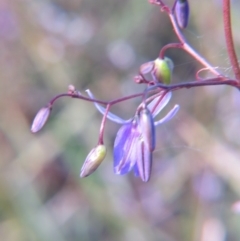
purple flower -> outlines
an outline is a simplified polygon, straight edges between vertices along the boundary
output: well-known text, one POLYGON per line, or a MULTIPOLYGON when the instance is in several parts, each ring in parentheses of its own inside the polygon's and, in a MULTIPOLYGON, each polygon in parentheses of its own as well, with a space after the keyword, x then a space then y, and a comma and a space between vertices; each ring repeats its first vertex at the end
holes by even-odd
MULTIPOLYGON (((154 121, 154 119, 159 113, 167 104, 171 98, 171 94, 169 91, 163 98, 153 112, 153 109, 159 100, 162 96, 157 97, 132 118, 128 120, 124 120, 110 112, 107 114, 107 118, 119 124, 122 124, 122 126, 117 133, 116 138, 114 142, 114 148, 113 152, 114 160, 114 173, 116 174, 123 175, 133 170, 136 176, 140 176, 141 179, 146 183, 149 179, 151 174, 152 160, 152 154, 155 148, 155 128, 161 124, 169 120, 176 114, 179 109, 179 105, 176 105, 169 111, 167 115, 158 121, 154 121)), ((105 113, 105 108, 98 104, 94 103, 97 109, 103 114, 105 113)), ((91 98, 95 98, 89 90, 85 91, 87 92, 91 98)))
POLYGON ((133 169, 136 176, 140 176, 143 181, 147 182, 150 178, 152 163, 152 155, 153 149, 149 146, 155 146, 155 132, 154 123, 152 123, 151 131, 146 134, 141 124, 138 116, 136 116, 131 123, 127 123, 120 128, 117 134, 114 144, 114 148, 113 152, 114 156, 114 172, 121 175, 125 174, 129 172, 133 169), (151 143, 151 145, 148 144, 151 143))

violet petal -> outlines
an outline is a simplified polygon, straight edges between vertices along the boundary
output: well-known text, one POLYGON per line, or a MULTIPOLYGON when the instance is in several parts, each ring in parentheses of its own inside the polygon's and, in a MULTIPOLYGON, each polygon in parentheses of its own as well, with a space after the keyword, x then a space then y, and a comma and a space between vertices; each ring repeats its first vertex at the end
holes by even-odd
POLYGON ((156 121, 155 120, 154 125, 157 126, 163 123, 172 119, 176 114, 180 108, 180 107, 179 105, 175 105, 168 113, 167 115, 158 121, 156 121))
POLYGON ((138 168, 137 163, 136 163, 133 168, 134 173, 136 177, 137 177, 141 176, 139 175, 139 171, 138 168))
MULTIPOLYGON (((125 124, 131 122, 131 119, 127 120, 125 120, 110 112, 108 112, 107 117, 107 118, 116 123, 121 124, 125 124)), ((94 103, 94 104, 97 109, 100 113, 104 115, 106 111, 106 108, 105 108, 99 104, 95 102, 94 103)), ((96 98, 94 96, 88 88, 86 91, 88 95, 89 95, 91 99, 92 99, 96 98)))
POLYGON ((152 152, 148 150, 144 144, 143 140, 138 142, 138 154, 137 163, 139 174, 142 180, 142 181, 146 182, 149 181, 151 175, 152 161, 152 152))
POLYGON ((134 150, 134 146, 135 146, 138 139, 139 134, 137 133, 137 129, 132 125, 134 125, 132 122, 121 127, 118 132, 114 144, 114 172, 121 175, 125 174, 131 170, 133 166, 136 161, 134 150))
POLYGON ((155 148, 155 128, 153 118, 151 112, 146 108, 144 109, 143 109, 140 115, 139 124, 140 132, 142 136, 144 143, 146 147, 149 151, 153 151, 155 148))
MULTIPOLYGON (((167 105, 171 98, 172 94, 171 92, 168 92, 163 98, 160 103, 159 103, 157 107, 152 114, 153 116, 153 118, 157 116, 162 109, 167 105)), ((148 104, 148 109, 152 112, 153 109, 161 97, 161 96, 158 97, 153 100, 153 101, 148 104)))

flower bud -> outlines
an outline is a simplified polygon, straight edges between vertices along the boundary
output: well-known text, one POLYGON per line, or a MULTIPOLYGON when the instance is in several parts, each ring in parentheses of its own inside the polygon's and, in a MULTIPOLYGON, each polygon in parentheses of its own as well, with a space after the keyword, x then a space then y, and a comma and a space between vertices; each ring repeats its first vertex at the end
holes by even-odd
POLYGON ((95 171, 105 158, 106 154, 107 151, 105 146, 103 145, 98 145, 98 146, 91 150, 91 151, 86 158, 86 159, 81 169, 80 177, 86 177, 88 176, 95 171))
POLYGON ((154 65, 153 76, 154 77, 156 81, 161 82, 165 84, 170 84, 171 80, 172 71, 174 66, 172 60, 166 57, 164 59, 158 58, 154 61, 154 65))
POLYGON ((187 27, 189 18, 189 5, 188 0, 177 0, 175 7, 175 14, 177 22, 179 26, 179 27, 183 29, 187 27))
POLYGON ((50 106, 42 108, 41 108, 36 115, 34 119, 31 127, 31 131, 34 133, 38 132, 39 131, 40 131, 47 121, 50 115, 52 107, 50 106))

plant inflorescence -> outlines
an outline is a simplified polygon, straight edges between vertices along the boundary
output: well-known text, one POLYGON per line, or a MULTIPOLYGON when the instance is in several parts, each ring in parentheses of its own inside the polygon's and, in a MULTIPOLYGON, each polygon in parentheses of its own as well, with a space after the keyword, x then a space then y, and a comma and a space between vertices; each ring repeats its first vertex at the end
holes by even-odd
POLYGON ((117 123, 122 125, 117 134, 115 139, 113 152, 114 166, 114 172, 121 175, 125 174, 133 170, 136 176, 139 176, 145 183, 149 180, 151 175, 152 159, 152 154, 155 148, 156 143, 155 128, 174 117, 180 108, 176 104, 162 119, 156 120, 157 115, 167 104, 172 96, 172 92, 181 89, 205 86, 222 85, 228 85, 240 89, 240 71, 234 47, 231 28, 230 13, 230 0, 223 0, 224 29, 228 54, 234 72, 235 78, 232 79, 222 74, 195 50, 187 41, 182 30, 188 27, 190 12, 189 0, 176 0, 172 6, 169 6, 160 0, 147 0, 158 8, 163 12, 168 15, 178 40, 176 43, 169 43, 162 47, 156 60, 151 61, 140 66, 139 72, 134 78, 135 83, 147 86, 143 92, 129 95, 109 101, 105 101, 96 99, 90 90, 86 90, 87 94, 84 95, 72 85, 69 86, 67 92, 56 96, 44 107, 38 112, 33 122, 31 130, 34 133, 39 131, 45 124, 51 112, 54 103, 60 98, 65 97, 69 97, 92 102, 95 106, 103 115, 99 136, 97 144, 88 155, 81 170, 80 176, 85 177, 94 172, 104 159, 107 151, 104 142, 104 132, 107 118, 117 123), (181 49, 190 55, 203 66, 196 74, 195 80, 188 82, 184 82, 171 84, 172 74, 174 66, 173 61, 167 57, 165 53, 170 48, 176 48, 181 49), (110 112, 111 107, 117 104, 140 96, 142 100, 131 119, 125 120, 110 112), (209 70, 215 77, 203 79, 199 77, 199 73, 203 70, 209 70))

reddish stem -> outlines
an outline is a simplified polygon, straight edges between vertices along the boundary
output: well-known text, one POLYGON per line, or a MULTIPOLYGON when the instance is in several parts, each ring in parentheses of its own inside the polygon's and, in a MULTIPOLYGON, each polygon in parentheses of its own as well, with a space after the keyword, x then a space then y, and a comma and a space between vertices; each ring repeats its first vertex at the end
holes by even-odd
POLYGON ((178 38, 182 44, 182 49, 183 49, 191 55, 199 62, 204 66, 209 69, 212 73, 218 76, 222 75, 209 63, 198 53, 188 44, 184 36, 180 30, 173 14, 174 13, 168 13, 168 15, 170 19, 173 26, 175 32, 178 38))
POLYGON ((214 78, 202 81, 200 81, 194 82, 196 81, 191 82, 187 82, 176 84, 169 85, 161 84, 160 83, 155 86, 168 91, 172 91, 184 88, 189 88, 205 86, 225 85, 228 85, 234 87, 239 88, 239 84, 237 80, 231 79, 224 79, 217 77, 219 78, 214 78))
POLYGON ((150 3, 153 4, 160 6, 162 11, 165 11, 168 15, 170 19, 173 26, 175 32, 179 40, 182 45, 183 46, 178 45, 174 46, 175 45, 174 43, 171 47, 171 44, 167 45, 168 47, 162 50, 161 49, 160 56, 164 56, 164 52, 170 47, 179 48, 179 47, 183 49, 191 55, 204 66, 209 69, 212 73, 218 76, 221 76, 221 74, 209 63, 198 53, 188 44, 184 36, 179 28, 174 16, 173 11, 175 6, 175 4, 171 12, 169 7, 162 2, 164 1, 158 0, 149 0, 150 3))
POLYGON ((240 71, 238 61, 234 47, 233 39, 232 34, 231 19, 230 4, 230 0, 223 0, 223 20, 225 36, 228 54, 231 62, 236 79, 240 82, 240 71))
POLYGON ((183 44, 181 43, 172 43, 165 45, 161 50, 159 54, 159 58, 164 59, 165 55, 165 51, 168 49, 173 48, 179 48, 183 49, 183 44))
POLYGON ((54 97, 54 98, 48 103, 52 106, 57 99, 64 97, 69 97, 73 98, 80 99, 87 101, 94 102, 105 105, 109 104, 108 103, 108 102, 95 99, 92 99, 81 95, 70 93, 62 93, 64 94, 60 94, 54 97))
POLYGON ((104 101, 96 99, 94 99, 80 95, 77 94, 67 93, 60 94, 54 97, 48 104, 52 106, 57 99, 64 97, 69 97, 73 98, 80 99, 91 102, 95 102, 104 105, 109 105, 107 104, 113 105, 121 102, 127 100, 132 99, 134 98, 143 96, 143 92, 131 95, 116 99, 112 101, 104 101))
POLYGON ((224 78, 221 76, 217 76, 219 77, 198 81, 196 82, 194 81, 182 83, 169 85, 161 84, 160 83, 149 87, 143 92, 127 96, 110 101, 103 101, 95 99, 92 99, 81 95, 77 95, 68 93, 64 93, 57 96, 52 99, 49 103, 50 106, 53 106, 54 102, 58 99, 62 97, 70 97, 80 99, 91 102, 95 102, 101 104, 109 106, 108 108, 112 107, 111 106, 124 101, 127 100, 142 96, 145 100, 147 94, 152 91, 155 91, 157 87, 170 91, 170 90, 174 90, 184 88, 188 88, 204 86, 219 85, 228 85, 233 87, 240 88, 240 84, 239 81, 231 79, 224 78))
POLYGON ((106 108, 106 110, 101 123, 100 130, 99 139, 98 143, 99 145, 103 145, 103 137, 105 125, 107 117, 107 115, 110 109, 111 105, 109 103, 106 108))
POLYGON ((152 110, 152 113, 154 113, 154 112, 159 104, 160 104, 164 97, 167 93, 169 91, 164 91, 163 93, 155 105, 152 110))

